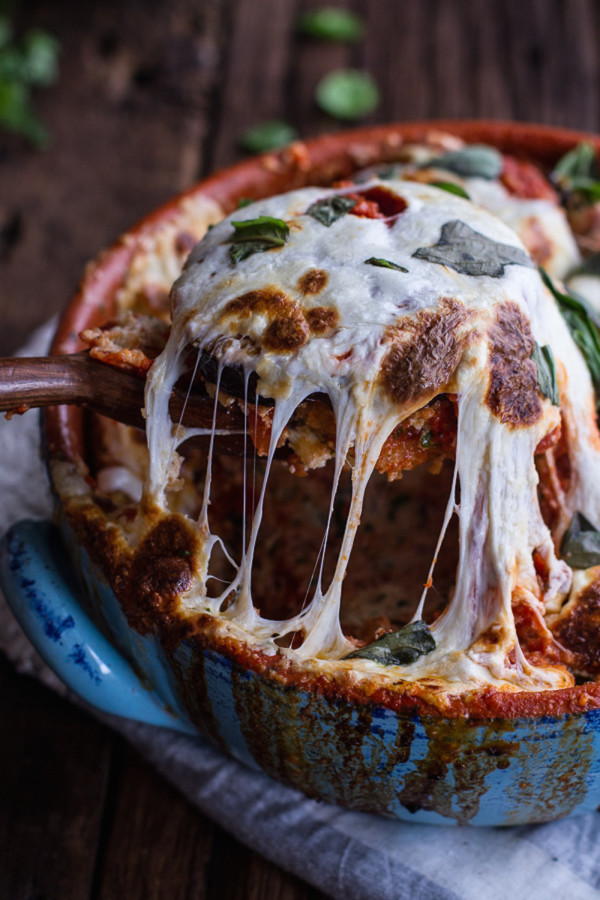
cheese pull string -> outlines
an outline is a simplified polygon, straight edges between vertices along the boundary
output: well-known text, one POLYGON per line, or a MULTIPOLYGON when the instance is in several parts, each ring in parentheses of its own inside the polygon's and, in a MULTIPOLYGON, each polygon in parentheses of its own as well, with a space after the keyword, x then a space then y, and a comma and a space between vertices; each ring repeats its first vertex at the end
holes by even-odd
POLYGON ((429 589, 433 586, 433 575, 436 563, 451 520, 454 514, 458 512, 458 507, 456 501, 456 494, 458 479, 458 468, 455 461, 452 483, 445 511, 444 518, 429 570, 427 580, 425 584, 416 610, 411 622, 421 621, 423 618, 424 607, 429 589))

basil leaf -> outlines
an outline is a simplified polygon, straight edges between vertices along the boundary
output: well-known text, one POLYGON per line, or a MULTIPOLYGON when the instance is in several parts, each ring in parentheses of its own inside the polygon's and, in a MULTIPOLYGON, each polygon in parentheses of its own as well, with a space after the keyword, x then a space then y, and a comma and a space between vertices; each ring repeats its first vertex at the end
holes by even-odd
POLYGON ((420 168, 428 168, 432 167, 445 169, 465 177, 478 177, 490 180, 497 178, 501 174, 503 167, 503 158, 501 153, 494 148, 484 145, 470 145, 460 150, 448 152, 423 164, 420 168))
POLYGON ((282 220, 266 216, 261 216, 257 218, 232 222, 235 232, 230 248, 230 257, 232 262, 236 263, 258 252, 264 252, 284 245, 289 238, 289 226, 282 220))
POLYGON ((551 175, 552 179, 560 183, 567 182, 572 178, 581 176, 596 179, 599 173, 595 149, 592 144, 586 142, 582 142, 562 157, 556 165, 551 175))
POLYGON ((36 113, 30 100, 28 87, 20 82, 12 81, 4 83, 0 80, 0 128, 22 135, 33 145, 39 148, 46 146, 49 141, 48 135, 42 123, 36 113))
POLYGON ((537 367, 538 375, 538 382, 541 393, 550 400, 553 405, 559 406, 559 394, 554 359, 552 351, 549 345, 539 346, 536 341, 531 356, 537 367))
POLYGON ((311 216, 324 225, 328 227, 340 218, 347 214, 356 204, 356 200, 348 197, 337 195, 332 196, 315 202, 307 209, 306 214, 311 216))
POLYGON ((353 69, 340 69, 329 73, 317 85, 315 97, 317 103, 322 110, 335 118, 350 120, 362 118, 371 112, 378 106, 380 97, 377 85, 372 77, 368 73, 353 69))
POLYGON ((25 36, 23 46, 26 71, 26 80, 31 84, 46 86, 53 84, 58 79, 58 61, 59 45, 57 40, 48 33, 37 29, 28 32, 25 36))
POLYGON ((583 194, 588 203, 594 203, 600 200, 600 181, 583 176, 577 176, 570 180, 569 187, 571 191, 579 194, 583 194))
POLYGON ((310 37, 323 40, 342 42, 354 42, 360 40, 364 34, 364 23, 362 18, 349 10, 329 7, 324 7, 318 9, 307 11, 298 18, 296 29, 298 33, 310 37))
POLYGON ((250 205, 255 202, 252 198, 240 197, 237 202, 236 208, 239 209, 244 208, 250 205))
POLYGON ((414 662, 421 656, 432 652, 436 647, 436 643, 427 624, 421 620, 405 625, 398 631, 385 635, 368 645, 352 652, 345 659, 358 658, 368 659, 384 665, 408 665, 414 662))
POLYGON ((364 263, 379 267, 391 269, 405 273, 409 273, 408 269, 400 265, 386 259, 380 258, 372 257, 364 261, 366 262, 364 263))
POLYGON ((579 348, 589 369, 596 394, 597 408, 600 404, 600 338, 599 333, 584 303, 570 294, 559 291, 543 268, 539 267, 540 274, 546 287, 550 290, 556 301, 559 309, 571 332, 572 337, 579 348))
POLYGON ((438 181, 430 183, 433 186, 465 199, 470 200, 469 194, 459 185, 453 182, 447 182, 438 181))
POLYGON ((40 30, 32 30, 26 33, 20 45, 15 41, 11 22, 7 15, 0 15, 0 128, 22 135, 39 148, 49 143, 48 135, 36 113, 32 101, 31 93, 34 86, 48 86, 58 78, 58 60, 59 46, 57 41, 47 32, 40 30))
POLYGON ((420 446, 425 449, 429 448, 434 445, 433 435, 431 431, 426 431, 421 434, 420 441, 420 446))
POLYGON ((574 516, 563 538, 561 545, 561 556, 570 567, 578 569, 586 569, 596 565, 600 565, 600 532, 578 511, 574 516))
POLYGON ((452 268, 462 274, 473 276, 487 275, 491 277, 501 277, 504 273, 505 266, 514 264, 532 268, 533 263, 528 255, 522 249, 496 242, 472 229, 460 220, 452 220, 442 226, 440 238, 435 245, 417 249, 412 255, 417 258, 452 268))
POLYGON ((261 153, 281 147, 297 139, 298 135, 297 130, 287 123, 279 120, 274 120, 259 124, 244 131, 240 137, 239 143, 242 148, 252 153, 261 153))
POLYGON ((576 192, 584 197, 589 204, 600 200, 600 173, 595 149, 593 145, 586 142, 582 142, 560 159, 551 174, 552 180, 564 191, 568 193, 576 192))

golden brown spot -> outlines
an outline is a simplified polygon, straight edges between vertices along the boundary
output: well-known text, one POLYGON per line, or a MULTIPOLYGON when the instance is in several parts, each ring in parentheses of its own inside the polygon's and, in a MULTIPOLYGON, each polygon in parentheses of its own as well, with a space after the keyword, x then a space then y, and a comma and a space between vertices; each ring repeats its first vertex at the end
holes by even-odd
POLYGON ((307 322, 311 332, 321 335, 332 331, 337 327, 339 320, 339 315, 336 309, 324 307, 316 307, 305 312, 307 322))
POLYGON ((292 351, 298 349, 306 342, 308 334, 308 328, 304 317, 297 315, 288 318, 278 317, 266 328, 263 334, 263 347, 268 350, 279 352, 292 351))
POLYGON ((220 318, 221 323, 238 321, 238 326, 241 330, 243 320, 256 315, 264 315, 271 320, 263 333, 263 345, 265 349, 277 352, 289 352, 297 349, 305 343, 309 335, 309 329, 300 306, 280 290, 275 287, 268 287, 246 293, 226 304, 220 318))
POLYGON ((468 335, 460 331, 460 327, 470 314, 458 300, 444 297, 440 302, 441 310, 424 310, 414 317, 403 320, 401 325, 387 330, 386 339, 393 344, 383 362, 381 374, 384 389, 394 402, 400 405, 411 403, 418 399, 427 402, 447 383, 459 363, 468 335))
POLYGON ((510 302, 501 306, 498 311, 496 321, 489 331, 489 355, 490 378, 486 401, 487 406, 501 422, 515 426, 528 426, 537 421, 542 414, 542 404, 539 391, 536 363, 530 358, 534 347, 534 341, 528 320, 516 303, 510 302))
POLYGON ((127 599, 127 613, 130 619, 144 619, 153 612, 172 613, 176 597, 189 588, 193 580, 193 565, 194 555, 198 545, 198 538, 193 529, 180 516, 172 515, 161 519, 142 542, 134 555, 129 572, 129 582, 126 593, 127 599))
POLYGON ((298 290, 305 295, 315 295, 320 293, 326 287, 328 280, 328 273, 323 270, 314 268, 307 271, 298 281, 298 290))
POLYGON ((266 314, 271 313, 275 315, 290 313, 296 308, 295 302, 276 287, 267 287, 246 293, 226 303, 220 318, 222 322, 232 318, 248 316, 255 314, 266 314))
POLYGON ((552 627, 552 632, 561 645, 573 654, 573 658, 569 665, 578 672, 595 678, 600 672, 600 579, 596 579, 593 583, 583 590, 565 615, 560 617, 552 627))

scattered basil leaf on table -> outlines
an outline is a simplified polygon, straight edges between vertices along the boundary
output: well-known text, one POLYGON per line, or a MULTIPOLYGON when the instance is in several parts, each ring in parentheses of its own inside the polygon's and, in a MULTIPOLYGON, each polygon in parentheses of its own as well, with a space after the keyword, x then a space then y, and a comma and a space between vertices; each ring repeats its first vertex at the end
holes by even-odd
POLYGON ((328 227, 352 210, 356 204, 356 200, 351 198, 339 195, 332 196, 315 202, 307 209, 306 214, 311 216, 324 225, 328 227))
POLYGON ((242 148, 252 153, 260 153, 279 148, 297 139, 298 133, 296 129, 284 121, 274 120, 258 124, 244 131, 240 137, 239 143, 242 148))
POLYGON ((235 232, 230 248, 230 257, 233 263, 239 262, 256 253, 271 250, 284 245, 289 238, 289 226, 282 220, 266 216, 261 216, 257 218, 232 222, 235 232))
POLYGON ((48 86, 58 78, 58 43, 52 36, 41 30, 32 30, 26 34, 20 46, 14 42, 13 31, 10 22, 6 16, 0 16, 0 127, 22 135, 39 148, 48 143, 48 135, 35 111, 31 101, 31 89, 36 86, 48 86))
POLYGON ((380 97, 378 87, 372 76, 365 72, 354 69, 339 69, 331 72, 322 79, 317 86, 315 97, 317 103, 322 110, 333 117, 346 120, 352 120, 359 119, 369 114, 378 106, 380 97))
POLYGON ((600 532, 578 511, 574 516, 563 538, 561 545, 561 556, 572 568, 585 569, 600 564, 600 532))
POLYGON ((597 407, 600 403, 600 335, 583 301, 568 293, 564 293, 558 290, 551 279, 542 267, 539 267, 540 273, 545 285, 552 293, 557 303, 558 307, 570 330, 573 338, 583 355, 591 375, 597 399, 597 407))
POLYGON ((537 367, 538 375, 538 382, 541 393, 550 400, 553 405, 559 406, 560 401, 554 359, 552 351, 549 345, 539 346, 536 341, 531 356, 537 367))
POLYGON ((349 654, 344 658, 364 658, 385 665, 408 665, 414 662, 421 656, 432 652, 436 647, 436 643, 427 624, 422 619, 405 626, 398 631, 384 635, 372 643, 349 654))
POLYGON ((501 174, 503 167, 503 158, 501 153, 494 148, 484 145, 470 145, 462 149, 445 153, 422 164, 421 168, 441 168, 455 173, 464 177, 478 177, 490 180, 497 178, 501 174))
POLYGON ((514 264, 532 268, 533 263, 528 255, 522 249, 499 243, 477 232, 459 220, 453 220, 442 225, 440 238, 435 245, 419 248, 413 253, 413 257, 450 267, 462 274, 473 276, 487 275, 491 277, 501 277, 504 273, 505 266, 514 264))
POLYGON ((470 200, 470 197, 463 187, 453 182, 436 181, 431 183, 433 186, 465 199, 470 200))
POLYGON ((298 19, 296 29, 299 34, 318 39, 339 42, 356 42, 363 37, 365 29, 363 18, 349 10, 330 7, 323 7, 303 13, 298 19))
POLYGON ((398 264, 386 259, 381 258, 372 257, 364 261, 365 263, 373 266, 391 269, 405 273, 409 273, 408 269, 398 264))

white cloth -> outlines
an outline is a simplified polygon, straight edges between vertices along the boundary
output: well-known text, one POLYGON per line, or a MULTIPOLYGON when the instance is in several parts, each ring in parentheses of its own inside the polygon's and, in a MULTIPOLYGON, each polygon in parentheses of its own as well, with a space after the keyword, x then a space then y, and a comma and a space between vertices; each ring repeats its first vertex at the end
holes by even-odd
MULTIPOLYGON (((234 762, 202 740, 96 713, 124 736, 175 786, 207 815, 253 849, 339 900, 495 900, 547 900, 552 897, 586 900, 600 897, 600 816, 596 813, 547 825, 501 829, 423 826, 394 822, 316 802, 234 762)), ((39 447, 38 416, 34 411, 8 422, 0 419, 0 531, 18 519, 49 516, 51 504, 39 447)), ((65 690, 34 653, 0 597, 0 647, 19 668, 59 690, 65 690)), ((23 350, 23 355, 43 354, 53 327, 49 325, 40 330, 23 350)))

